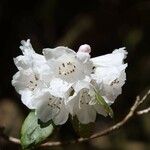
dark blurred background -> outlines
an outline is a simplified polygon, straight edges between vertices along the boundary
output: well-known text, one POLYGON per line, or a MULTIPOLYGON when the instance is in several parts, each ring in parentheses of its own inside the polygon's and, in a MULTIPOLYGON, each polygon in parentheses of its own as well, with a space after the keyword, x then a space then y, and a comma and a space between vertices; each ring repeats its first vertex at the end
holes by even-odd
MULTIPOLYGON (((20 97, 11 85, 12 76, 16 73, 17 70, 12 59, 22 53, 19 49, 21 40, 29 38, 36 52, 41 53, 43 48, 48 47, 54 47, 60 45, 67 46, 77 51, 79 46, 86 43, 92 46, 92 57, 97 56, 112 52, 113 49, 122 47, 126 47, 129 54, 127 60, 128 64, 127 73, 127 79, 122 95, 118 97, 112 107, 115 114, 115 119, 106 118, 99 116, 97 119, 95 133, 118 121, 126 114, 133 103, 135 99, 136 95, 142 95, 150 86, 150 0, 54 0, 18 1, 0 0, 0 53, 0 126, 5 126, 5 133, 19 138, 19 132, 23 121, 29 111, 21 102, 20 97)), ((96 139, 86 143, 54 148, 48 148, 57 150, 68 149, 77 149, 81 150, 88 149, 97 150, 101 149, 106 150, 150 150, 150 114, 142 117, 136 117, 121 129, 111 135, 96 139)), ((69 122, 68 123, 59 128, 56 132, 53 138, 66 140, 76 137, 69 122)), ((21 149, 20 147, 9 144, 2 138, 0 136, 0 150, 7 149, 21 149)), ((147 102, 143 108, 150 104, 147 99, 147 102)))

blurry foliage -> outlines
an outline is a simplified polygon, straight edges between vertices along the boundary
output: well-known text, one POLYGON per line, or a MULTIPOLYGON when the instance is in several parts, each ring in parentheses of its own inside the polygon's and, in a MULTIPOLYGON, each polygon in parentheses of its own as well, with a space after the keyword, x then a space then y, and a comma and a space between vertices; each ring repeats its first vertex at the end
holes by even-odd
MULTIPOLYGON (((131 106, 136 95, 141 94, 146 88, 150 87, 150 40, 149 36, 150 32, 150 0, 138 0, 134 1, 130 0, 125 1, 121 0, 54 0, 18 1, 0 0, 0 14, 1 52, 0 67, 1 71, 0 76, 0 125, 6 126, 5 132, 11 135, 18 136, 22 121, 29 110, 21 103, 19 96, 11 85, 11 80, 13 75, 17 70, 13 62, 13 58, 22 53, 19 50, 20 40, 30 38, 35 50, 40 53, 44 47, 52 47, 60 45, 64 45, 77 50, 80 45, 86 43, 90 44, 92 48, 92 56, 96 56, 108 53, 110 53, 113 49, 126 46, 129 53, 126 61, 128 62, 127 75, 127 80, 126 84, 123 88, 123 94, 118 98, 113 106, 115 117, 113 120, 99 116, 97 122, 96 131, 102 129, 123 117, 130 107, 131 106)), ((149 123, 150 125, 149 115, 142 118, 136 118, 129 123, 122 129, 112 135, 94 140, 90 142, 77 145, 71 145, 59 148, 49 148, 52 149, 111 149, 128 150, 132 149, 141 150, 146 150, 150 149, 150 138, 149 123)), ((70 123, 68 123, 60 128, 60 132, 56 134, 56 137, 64 140, 77 137, 72 130, 70 123)), ((5 142, 0 138, 0 150, 5 142)), ((10 148, 8 144, 5 148, 10 148)))

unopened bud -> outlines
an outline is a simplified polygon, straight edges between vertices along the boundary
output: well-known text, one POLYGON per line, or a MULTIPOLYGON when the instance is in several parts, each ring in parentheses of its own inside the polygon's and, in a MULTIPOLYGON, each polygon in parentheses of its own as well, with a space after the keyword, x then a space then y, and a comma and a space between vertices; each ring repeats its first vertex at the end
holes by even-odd
POLYGON ((82 52, 89 53, 91 52, 91 48, 90 45, 86 44, 82 45, 81 45, 78 50, 78 52, 82 52))

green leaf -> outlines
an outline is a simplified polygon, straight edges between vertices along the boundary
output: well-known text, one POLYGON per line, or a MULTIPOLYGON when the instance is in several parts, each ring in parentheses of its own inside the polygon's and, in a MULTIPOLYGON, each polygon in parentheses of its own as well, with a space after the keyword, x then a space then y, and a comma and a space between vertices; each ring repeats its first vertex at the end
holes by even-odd
POLYGON ((113 118, 114 114, 113 115, 113 111, 110 106, 106 103, 104 99, 99 93, 96 89, 95 91, 96 97, 96 99, 100 105, 104 108, 105 112, 111 117, 113 118))
POLYGON ((91 136, 93 134, 94 126, 95 128, 95 123, 83 124, 81 124, 78 120, 76 116, 72 118, 71 122, 74 129, 77 134, 81 137, 87 138, 91 136))
POLYGON ((52 124, 50 123, 52 122, 44 123, 40 122, 35 114, 35 111, 30 112, 29 114, 25 120, 22 127, 21 132, 21 144, 23 149, 27 149, 34 148, 36 145, 40 143, 44 140, 50 135, 52 134, 53 130, 54 129, 52 124))

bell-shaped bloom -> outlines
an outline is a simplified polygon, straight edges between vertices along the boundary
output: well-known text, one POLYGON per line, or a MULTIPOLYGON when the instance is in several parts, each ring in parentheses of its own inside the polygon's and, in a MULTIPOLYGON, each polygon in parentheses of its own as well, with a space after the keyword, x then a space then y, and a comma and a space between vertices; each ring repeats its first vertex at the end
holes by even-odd
POLYGON ((92 63, 90 60, 90 54, 89 56, 88 52, 86 56, 85 53, 77 52, 77 53, 70 49, 66 47, 57 47, 53 49, 48 48, 43 50, 43 52, 48 64, 54 73, 56 78, 59 78, 66 82, 71 84, 76 82, 80 80, 84 80, 88 75, 89 77, 92 71, 92 63))
POLYGON ((24 55, 19 56, 16 58, 14 58, 15 65, 16 65, 19 71, 13 76, 12 84, 15 88, 18 93, 21 94, 21 99, 22 101, 28 108, 33 109, 35 108, 35 104, 34 99, 42 89, 48 87, 49 85, 49 83, 52 77, 52 72, 48 65, 47 64, 45 59, 44 56, 37 54, 33 49, 31 43, 30 45, 30 40, 20 42, 23 44, 20 47, 24 55))
POLYGON ((93 62, 94 70, 92 76, 92 77, 96 82, 98 84, 101 95, 105 97, 105 99, 108 104, 112 104, 119 94, 120 95, 122 92, 122 87, 124 84, 126 79, 126 75, 125 70, 127 66, 127 64, 124 64, 124 60, 126 57, 127 53, 125 49, 126 48, 115 49, 111 54, 109 54, 93 58, 90 60, 93 62))
POLYGON ((56 78, 51 81, 49 88, 43 90, 39 96, 35 99, 36 103, 38 104, 36 109, 36 113, 38 117, 41 121, 46 122, 50 120, 54 120, 52 121, 57 125, 63 124, 67 121, 69 113, 69 112, 66 106, 65 101, 69 96, 69 91, 71 87, 68 87, 68 84, 63 82, 62 80, 56 78))
POLYGON ((22 52, 24 54, 19 56, 15 58, 14 57, 14 62, 18 69, 19 70, 24 69, 33 68, 38 66, 39 67, 44 64, 45 64, 46 61, 43 55, 37 54, 32 47, 32 46, 29 39, 26 41, 22 40, 21 42, 22 46, 21 44, 20 48, 22 52))
POLYGON ((98 113, 102 115, 107 116, 107 114, 104 109, 98 102, 96 98, 95 88, 92 84, 92 83, 85 81, 81 81, 73 85, 74 93, 75 94, 68 98, 71 100, 69 100, 67 105, 68 109, 70 112, 72 116, 77 116, 78 120, 83 124, 87 124, 91 122, 95 122, 97 112, 98 113))

